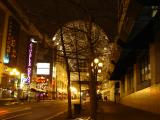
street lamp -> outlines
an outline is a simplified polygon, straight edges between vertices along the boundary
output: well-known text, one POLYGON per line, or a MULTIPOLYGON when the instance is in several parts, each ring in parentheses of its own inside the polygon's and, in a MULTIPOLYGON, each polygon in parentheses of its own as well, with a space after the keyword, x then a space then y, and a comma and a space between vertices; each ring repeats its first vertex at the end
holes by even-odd
POLYGON ((95 58, 91 64, 91 70, 92 68, 91 76, 92 80, 91 84, 91 88, 90 88, 92 91, 91 98, 92 96, 92 103, 91 107, 92 105, 91 115, 94 120, 96 120, 97 108, 97 77, 99 72, 100 74, 102 70, 101 70, 103 66, 103 65, 101 62, 100 63, 98 58, 95 58))
POLYGON ((92 71, 93 72, 97 82, 97 76, 99 72, 100 74, 102 70, 101 70, 103 66, 103 65, 100 61, 99 63, 99 59, 97 57, 96 59, 95 57, 94 62, 91 63, 92 71))

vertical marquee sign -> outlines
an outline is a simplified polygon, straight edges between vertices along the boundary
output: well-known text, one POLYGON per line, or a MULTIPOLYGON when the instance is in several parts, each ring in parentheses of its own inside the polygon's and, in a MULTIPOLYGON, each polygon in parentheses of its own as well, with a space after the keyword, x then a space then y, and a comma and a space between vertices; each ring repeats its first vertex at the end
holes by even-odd
POLYGON ((28 52, 28 59, 27 72, 27 79, 26 83, 29 84, 30 84, 32 73, 32 67, 33 53, 33 43, 31 42, 30 41, 29 45, 28 49, 29 47, 28 52))
POLYGON ((8 60, 8 63, 7 64, 11 67, 15 67, 17 63, 17 59, 18 47, 18 42, 19 34, 20 26, 18 22, 11 16, 9 17, 8 26, 8 30, 6 44, 6 49, 5 56, 8 60))

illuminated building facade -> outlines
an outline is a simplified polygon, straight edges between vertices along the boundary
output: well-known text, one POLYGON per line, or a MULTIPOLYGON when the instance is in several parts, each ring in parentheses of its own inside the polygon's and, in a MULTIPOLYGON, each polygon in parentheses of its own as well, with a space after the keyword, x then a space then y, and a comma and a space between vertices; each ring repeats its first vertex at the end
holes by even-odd
MULTIPOLYGON (((4 4, 0 3, 0 69, 0 98, 2 98, 23 97, 26 93, 28 88, 26 83, 28 75, 27 77, 28 70, 27 72, 28 59, 28 55, 30 39, 31 34, 30 33, 26 28, 25 26, 11 10, 10 12, 10 8, 6 7, 4 4), (20 74, 10 74, 16 69, 19 73, 20 74)), ((31 56, 29 57, 33 60, 34 52, 33 51, 33 56, 31 56)), ((34 47, 33 45, 33 49, 34 51, 34 47)))
MULTIPOLYGON (((159 9, 159 5, 150 4, 140 4, 143 0, 110 0, 110 4, 103 4, 105 5, 109 5, 109 7, 105 6, 101 7, 96 5, 97 2, 93 2, 97 9, 93 9, 89 12, 96 16, 98 15, 100 17, 94 17, 96 24, 101 25, 102 29, 107 33, 110 41, 108 42, 114 42, 119 45, 122 49, 121 55, 118 61, 112 61, 113 65, 115 68, 110 70, 107 74, 111 75, 111 80, 118 80, 112 90, 112 94, 116 93, 120 93, 121 100, 119 101, 122 103, 134 107, 155 112, 160 113, 160 105, 158 100, 160 99, 159 93, 160 67, 159 60, 160 62, 159 51, 160 45, 159 40, 160 38, 159 33, 160 13, 159 9), (111 11, 110 6, 113 12, 109 12, 111 11)), ((5 86, 7 86, 7 81, 9 81, 9 71, 12 67, 16 67, 21 73, 25 72, 28 73, 28 80, 31 81, 32 76, 30 72, 32 71, 30 67, 31 57, 34 54, 29 53, 29 55, 25 62, 25 57, 26 53, 31 52, 32 45, 24 44, 19 42, 30 41, 29 36, 34 34, 38 36, 41 36, 30 23, 30 21, 25 22, 25 17, 20 15, 16 13, 12 13, 13 8, 7 8, 0 4, 0 16, 0 51, 1 49, 0 62, 1 69, 0 73, 1 89, 0 93, 2 93, 5 86), (31 48, 29 49, 23 46, 28 45, 31 48), (31 32, 29 30, 32 28, 31 32)), ((88 14, 84 15, 81 10, 77 9, 74 11, 74 6, 72 6, 72 11, 71 9, 67 9, 67 3, 65 0, 65 6, 62 5, 66 11, 61 12, 67 15, 61 15, 63 20, 61 24, 53 24, 60 20, 56 15, 59 15, 55 9, 55 7, 50 7, 49 11, 41 12, 45 9, 38 3, 29 0, 21 2, 23 10, 27 13, 28 9, 36 15, 41 15, 35 19, 31 13, 28 17, 32 17, 31 21, 36 21, 37 18, 40 21, 35 22, 41 29, 44 29, 44 33, 48 33, 53 32, 52 36, 59 26, 67 22, 74 20, 81 19, 79 20, 88 18, 88 14), (25 6, 28 1, 32 4, 33 3, 37 8, 38 12, 31 6, 25 6), (49 20, 45 19, 46 13, 50 16, 49 20), (44 25, 40 27, 41 22, 44 25), (81 17, 81 15, 85 17, 83 19, 81 17), (51 29, 50 25, 54 25, 51 29), (71 10, 73 13, 75 14, 71 14, 71 10)), ((48 84, 55 84, 55 89, 57 93, 61 93, 65 91, 67 86, 66 82, 67 78, 65 68, 64 61, 57 63, 62 59, 58 57, 55 66, 56 72, 56 76, 53 77, 57 81, 52 83, 52 73, 50 72, 49 80, 48 84)), ((33 73, 37 78, 37 84, 31 84, 34 88, 43 89, 44 84, 41 84, 45 81, 39 76, 37 77, 33 69, 33 73)), ((42 49, 39 53, 44 54, 46 49, 42 49)), ((53 59, 49 59, 46 61, 36 61, 39 62, 47 62, 53 59)), ((11 1, 3 0, 3 3, 6 3, 8 7, 7 1, 12 2, 11 1)), ((84 6, 83 1, 78 3, 84 6)), ((52 57, 45 56, 44 59, 52 57)), ((59 5, 63 4, 57 1, 59 5)), ((113 51, 112 51, 111 55, 114 56, 113 51)), ((99 3, 102 5, 104 1, 99 3)), ((42 55, 38 55, 38 57, 42 57, 42 55)), ((68 2, 69 6, 72 5, 68 2)), ((31 64, 35 67, 35 64, 31 64)), ((50 70, 53 66, 51 65, 50 70)), ((18 4, 18 0, 16 1, 18 4)), ((86 5, 89 6, 90 4, 86 5)))
POLYGON ((56 97, 59 99, 63 99, 67 97, 67 78, 66 65, 64 63, 63 58, 59 57, 57 57, 56 64, 55 68, 56 66, 56 97))

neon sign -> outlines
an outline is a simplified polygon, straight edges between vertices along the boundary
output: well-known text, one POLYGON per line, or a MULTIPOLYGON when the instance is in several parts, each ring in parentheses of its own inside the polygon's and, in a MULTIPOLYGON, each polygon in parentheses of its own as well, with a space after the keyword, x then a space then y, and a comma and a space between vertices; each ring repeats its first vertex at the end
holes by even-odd
POLYGON ((29 84, 31 79, 32 67, 32 53, 33 49, 33 45, 32 41, 29 45, 29 51, 28 62, 27 75, 27 83, 29 84))
POLYGON ((11 16, 9 18, 8 25, 8 29, 6 43, 6 47, 4 61, 5 64, 9 64, 7 65, 14 67, 12 66, 16 66, 17 62, 17 56, 18 46, 19 34, 20 26, 18 22, 11 16))

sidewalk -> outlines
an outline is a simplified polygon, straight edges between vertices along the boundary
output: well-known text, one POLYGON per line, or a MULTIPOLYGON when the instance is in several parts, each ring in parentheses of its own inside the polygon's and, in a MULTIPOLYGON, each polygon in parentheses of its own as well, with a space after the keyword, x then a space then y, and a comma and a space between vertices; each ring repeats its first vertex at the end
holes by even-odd
POLYGON ((129 107, 119 104, 116 104, 112 102, 104 103, 105 102, 101 103, 100 104, 100 109, 98 113, 98 120, 160 120, 160 113, 159 115, 144 111, 129 107))
MULTIPOLYGON (((128 107, 120 104, 118 104, 111 102, 101 102, 100 101, 98 110, 97 115, 97 120, 160 120, 160 114, 155 114, 148 112, 140 110, 133 108, 128 107)), ((80 115, 72 115, 75 117, 72 119, 68 119, 71 120, 90 120, 89 117, 89 104, 86 104, 82 106, 82 111, 80 115)), ((60 115, 53 119, 51 120, 68 120, 67 117, 67 113, 62 114, 64 115, 60 115)))

